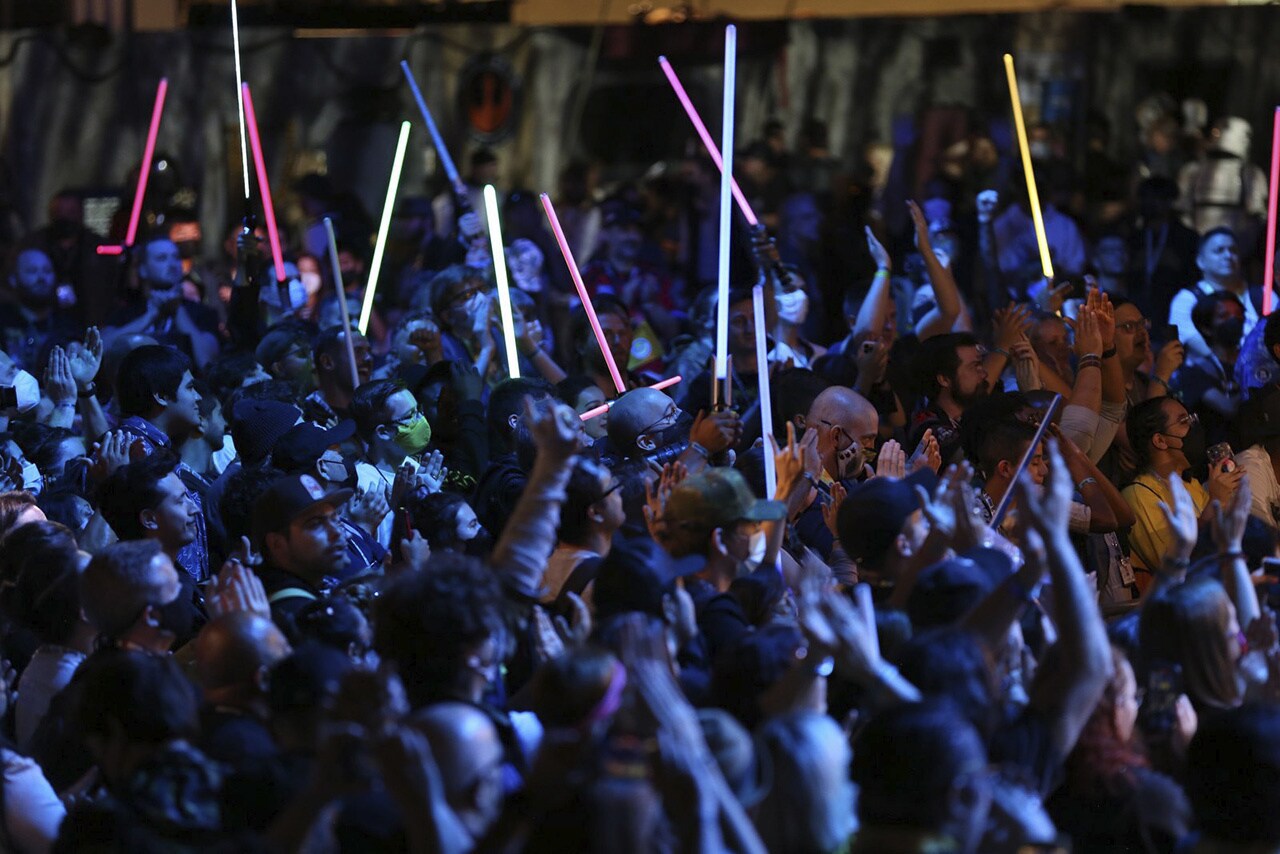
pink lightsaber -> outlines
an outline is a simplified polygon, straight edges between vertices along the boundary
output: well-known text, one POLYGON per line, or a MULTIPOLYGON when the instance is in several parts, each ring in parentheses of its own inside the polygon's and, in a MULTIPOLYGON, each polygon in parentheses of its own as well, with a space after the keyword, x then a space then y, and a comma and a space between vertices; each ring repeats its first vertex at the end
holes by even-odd
POLYGON ((248 83, 242 83, 242 90, 247 128, 258 181, 264 215, 277 283, 283 283, 287 281, 280 242, 260 138, 258 125, 248 83))
MULTIPOLYGON (((585 412, 580 415, 580 420, 585 421, 590 420, 604 414, 609 411, 616 401, 615 399, 585 412)), ((662 390, 672 386, 682 381, 682 376, 676 374, 676 376, 663 380, 651 386, 646 387, 654 390, 662 390)))
POLYGON ((1273 308, 1273 295, 1275 251, 1277 220, 1277 202, 1278 180, 1280 180, 1280 105, 1275 110, 1273 122, 1273 136, 1268 209, 1266 251, 1263 293, 1263 315, 1269 315, 1273 308))
POLYGON ((123 255, 124 248, 131 247, 135 243, 143 206, 148 179, 153 157, 168 84, 167 78, 161 78, 158 84, 149 128, 132 208, 123 246, 115 245, 98 246, 97 253, 101 255, 123 255))
POLYGON ((540 199, 562 253, 591 326, 618 394, 625 394, 626 388, 612 353, 608 345, 577 265, 548 194, 542 192, 540 199))
MULTIPOLYGON (((722 157, 714 141, 670 63, 665 56, 660 56, 658 62, 693 125, 707 152, 721 172, 724 168, 722 157)), ((754 227, 758 224, 758 220, 736 181, 731 177, 731 191, 738 205, 749 225, 754 227)))

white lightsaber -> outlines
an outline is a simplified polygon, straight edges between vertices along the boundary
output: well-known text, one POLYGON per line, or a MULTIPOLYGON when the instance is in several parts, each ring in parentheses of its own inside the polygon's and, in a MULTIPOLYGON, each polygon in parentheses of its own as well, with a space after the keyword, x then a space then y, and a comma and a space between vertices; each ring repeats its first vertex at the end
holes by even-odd
POLYGON ((725 381, 728 375, 728 340, 730 236, 731 232, 734 116, 736 69, 736 27, 731 24, 726 27, 725 42, 723 107, 723 123, 721 149, 722 166, 720 181, 718 292, 715 363, 714 362, 715 381, 725 381))
POLYGON ((237 4, 236 0, 230 0, 233 37, 233 44, 239 124, 240 143, 242 158, 242 170, 244 198, 247 202, 250 198, 250 187, 243 89, 243 78, 242 71, 237 4))
POLYGON ((514 379, 520 378, 519 358, 516 343, 506 262, 495 188, 490 184, 486 184, 483 189, 483 194, 496 278, 498 297, 509 371, 509 376, 514 379))
POLYGON ((770 380, 768 365, 768 358, 763 285, 758 284, 753 287, 753 313, 755 332, 760 415, 763 441, 766 490, 766 498, 773 499, 777 486, 776 462, 773 454, 773 431, 770 380))

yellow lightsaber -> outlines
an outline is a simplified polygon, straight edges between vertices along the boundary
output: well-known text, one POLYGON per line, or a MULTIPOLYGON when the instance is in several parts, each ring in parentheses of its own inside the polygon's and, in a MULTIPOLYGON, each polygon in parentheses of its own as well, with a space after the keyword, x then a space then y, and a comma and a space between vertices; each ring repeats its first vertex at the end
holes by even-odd
POLYGON ((366 334, 372 311, 374 299, 383 260, 387 238, 411 128, 411 123, 405 120, 401 125, 398 141, 376 241, 368 279, 364 294, 358 328, 362 334, 366 334))
POLYGON ((1043 275, 1052 282, 1054 274, 1031 159, 1013 57, 1009 54, 1004 54, 1004 61, 1025 177, 1028 195, 1042 266, 1043 275))
POLYGON ((495 271, 499 305, 510 377, 514 379, 521 378, 519 360, 514 331, 513 317, 503 240, 501 235, 499 214, 495 188, 490 184, 486 184, 483 189, 483 194, 495 271))

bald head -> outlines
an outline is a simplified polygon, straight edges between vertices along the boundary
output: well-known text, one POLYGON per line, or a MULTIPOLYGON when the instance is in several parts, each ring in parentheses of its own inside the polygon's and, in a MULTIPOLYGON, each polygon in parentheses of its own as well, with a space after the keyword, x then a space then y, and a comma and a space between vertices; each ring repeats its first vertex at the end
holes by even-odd
POLYGON ((660 391, 648 388, 641 388, 627 392, 619 398, 609 412, 608 435, 611 442, 621 453, 634 456, 638 450, 653 451, 652 434, 674 423, 679 412, 672 399, 660 391))
POLYGON ((217 617, 202 629, 195 642, 196 662, 198 681, 207 695, 231 689, 259 689, 262 675, 290 653, 290 647, 284 636, 271 620, 251 612, 237 611, 217 617))
POLYGON ((839 460, 842 451, 847 457, 850 449, 859 444, 869 454, 874 448, 879 426, 878 413, 872 404, 859 394, 845 386, 832 386, 821 392, 814 400, 805 419, 805 426, 819 432, 818 448, 824 467, 833 478, 842 479, 853 476, 860 471, 861 460, 852 460, 842 465, 839 460))

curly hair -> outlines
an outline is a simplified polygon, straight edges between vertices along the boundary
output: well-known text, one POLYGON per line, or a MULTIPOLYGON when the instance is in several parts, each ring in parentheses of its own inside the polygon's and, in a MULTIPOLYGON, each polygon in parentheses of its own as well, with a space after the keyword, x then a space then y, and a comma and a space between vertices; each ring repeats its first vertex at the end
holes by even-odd
POLYGON ((397 666, 411 703, 417 708, 449 691, 462 670, 465 651, 499 633, 502 627, 500 611, 501 591, 494 573, 476 559, 451 553, 432 556, 426 569, 397 577, 384 588, 375 607, 374 646, 379 655, 397 666))

